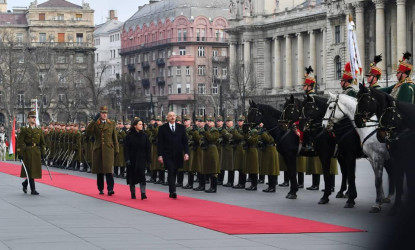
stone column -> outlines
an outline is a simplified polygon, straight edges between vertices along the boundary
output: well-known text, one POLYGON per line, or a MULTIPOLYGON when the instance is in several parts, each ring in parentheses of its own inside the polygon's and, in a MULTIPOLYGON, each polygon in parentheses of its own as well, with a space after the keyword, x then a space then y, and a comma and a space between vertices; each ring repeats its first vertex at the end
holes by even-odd
POLYGON ((252 73, 253 73, 251 69, 250 61, 251 49, 251 41, 247 40, 245 40, 244 43, 244 73, 244 78, 246 82, 247 78, 248 77, 252 77, 252 73))
POLYGON ((298 56, 297 61, 297 76, 296 85, 299 86, 303 84, 304 80, 304 49, 303 44, 304 46, 303 37, 301 33, 298 33, 296 34, 297 38, 297 52, 298 56))
POLYGON ((274 57, 273 76, 273 83, 272 88, 275 89, 280 89, 282 88, 281 71, 281 52, 280 54, 281 46, 278 37, 274 37, 273 39, 274 43, 274 51, 273 49, 274 57))
POLYGON ((402 54, 406 52, 407 51, 406 42, 406 0, 396 0, 397 8, 397 52, 398 58, 400 58, 402 54))
MULTIPOLYGON (((318 79, 316 79, 318 83, 320 86, 317 87, 318 90, 322 90, 325 89, 326 81, 327 80, 326 75, 326 64, 327 54, 326 45, 327 33, 326 28, 322 28, 321 31, 323 35, 322 48, 322 54, 323 52, 321 63, 321 74, 320 79, 323 79, 323 81, 321 81, 318 79)), ((316 75, 317 73, 317 68, 316 70, 316 75)))
MULTIPOLYGON (((376 55, 382 54, 384 56, 386 55, 385 44, 385 21, 384 4, 384 0, 373 0, 376 6, 376 55)), ((386 70, 385 69, 385 60, 382 60, 381 62, 376 65, 383 70, 382 71, 386 70)))
POLYGON ((360 55, 361 63, 363 70, 361 75, 365 75, 364 70, 367 66, 365 62, 365 46, 364 37, 365 33, 364 30, 365 26, 364 21, 364 2, 357 2, 352 4, 355 9, 356 17, 356 35, 358 47, 360 55))
POLYGON ((237 65, 237 59, 236 42, 230 42, 229 47, 229 68, 230 66, 229 72, 231 77, 230 81, 232 86, 234 85, 234 79, 233 75, 234 73, 233 71, 235 70, 234 65, 237 65))
POLYGON ((313 30, 308 32, 310 37, 310 45, 309 43, 310 49, 309 47, 310 55, 310 64, 315 70, 317 66, 316 49, 316 36, 314 31, 313 30))
POLYGON ((291 37, 290 35, 286 35, 284 36, 285 40, 285 48, 286 62, 285 75, 286 75, 284 88, 287 90, 292 90, 293 86, 292 79, 292 56, 291 58, 292 50, 291 37))

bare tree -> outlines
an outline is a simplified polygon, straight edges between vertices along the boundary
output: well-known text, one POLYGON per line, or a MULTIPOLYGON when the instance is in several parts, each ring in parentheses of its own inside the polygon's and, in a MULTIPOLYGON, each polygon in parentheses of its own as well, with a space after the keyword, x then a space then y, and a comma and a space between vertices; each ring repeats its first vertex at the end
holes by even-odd
POLYGON ((234 101, 236 97, 238 103, 240 100, 240 104, 238 105, 239 113, 244 113, 246 110, 246 100, 251 96, 255 95, 257 86, 255 78, 255 74, 254 69, 252 64, 244 65, 238 61, 231 65, 231 82, 232 84, 229 93, 230 96, 234 101))
POLYGON ((92 108, 93 110, 97 110, 102 104, 104 99, 103 96, 105 94, 106 88, 107 83, 104 81, 104 77, 106 73, 110 68, 110 65, 105 63, 101 63, 97 68, 95 75, 94 73, 94 69, 93 68, 89 68, 88 70, 81 72, 82 76, 86 79, 87 85, 91 92, 92 96, 92 102, 93 106, 92 108))
MULTIPOLYGON (((29 78, 28 71, 29 64, 28 63, 30 56, 28 49, 19 41, 17 39, 12 31, 6 28, 0 28, 0 84, 1 82, 0 90, 2 93, 1 104, 4 108, 8 120, 12 120, 13 117, 17 116, 17 110, 20 106, 24 112, 25 104, 30 103, 25 100, 24 95, 27 88, 27 79, 29 78)), ((24 115, 23 113, 22 119, 24 120, 24 115)), ((5 125, 9 126, 10 124, 5 125)))

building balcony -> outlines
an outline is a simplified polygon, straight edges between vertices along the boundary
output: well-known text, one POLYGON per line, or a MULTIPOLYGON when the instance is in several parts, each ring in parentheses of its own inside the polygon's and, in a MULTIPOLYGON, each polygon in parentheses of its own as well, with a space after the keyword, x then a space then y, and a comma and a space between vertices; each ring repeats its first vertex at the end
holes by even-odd
POLYGON ((169 94, 168 96, 168 100, 169 102, 180 101, 194 101, 194 95, 192 94, 169 94))
POLYGON ((229 76, 227 75, 214 75, 214 81, 217 82, 224 82, 228 80, 229 80, 229 76))
POLYGON ((157 84, 160 85, 165 85, 165 78, 163 77, 157 77, 156 80, 157 84))
POLYGON ((135 64, 128 64, 127 66, 129 71, 135 71, 135 64))
POLYGON ((164 66, 165 65, 165 61, 164 58, 159 58, 156 60, 156 64, 160 67, 164 66))
POLYGON ((213 56, 212 59, 213 62, 218 63, 228 63, 229 61, 229 57, 225 56, 213 56))
POLYGON ((143 88, 149 88, 150 86, 150 80, 147 78, 141 80, 143 88))
POLYGON ((143 61, 141 64, 142 68, 145 69, 149 69, 150 67, 150 63, 147 61, 143 61))
POLYGON ((52 20, 54 19, 46 20, 30 20, 30 22, 29 26, 34 26, 53 27, 75 27, 77 26, 82 27, 89 26, 94 29, 94 22, 93 20, 79 19, 73 18, 69 20, 52 20))
POLYGON ((93 43, 83 42, 30 42, 32 43, 28 43, 27 46, 33 48, 45 47, 54 48, 71 48, 78 49, 83 48, 94 49, 94 47, 93 43))

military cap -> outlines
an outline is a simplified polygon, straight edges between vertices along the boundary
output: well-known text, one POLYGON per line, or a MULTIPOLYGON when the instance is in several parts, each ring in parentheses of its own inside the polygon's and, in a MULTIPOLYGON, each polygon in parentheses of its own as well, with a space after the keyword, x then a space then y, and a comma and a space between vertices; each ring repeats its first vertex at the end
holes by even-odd
POLYGON ((203 122, 203 117, 202 116, 198 116, 197 115, 196 120, 201 122, 202 120, 203 122))
POLYGON ((216 121, 223 121, 223 117, 221 116, 217 116, 216 119, 216 121))
POLYGON ((238 121, 245 121, 245 116, 241 115, 238 117, 238 121))
POLYGON ((101 106, 100 109, 100 113, 108 113, 108 107, 106 106, 101 106))
POLYGON ((184 115, 183 118, 184 121, 189 120, 190 120, 190 117, 188 115, 184 115))
POLYGON ((122 120, 118 120, 117 122, 118 124, 122 124, 124 122, 122 120))
POLYGON ((28 118, 34 117, 35 119, 36 117, 36 111, 30 111, 28 114, 28 118))
POLYGON ((87 125, 83 122, 80 122, 80 125, 81 127, 87 125))
POLYGON ((382 74, 382 69, 378 67, 377 66, 377 62, 378 64, 381 60, 382 62, 382 55, 378 55, 376 56, 375 56, 374 60, 370 65, 370 70, 368 74, 365 75, 368 76, 376 76, 379 80, 382 74))
POLYGON ((139 117, 134 117, 134 121, 137 120, 141 120, 141 118, 139 117))
POLYGON ((176 117, 177 122, 178 121, 181 121, 182 119, 182 117, 180 115, 176 117))
POLYGON ((231 116, 227 116, 226 119, 226 121, 233 121, 233 117, 231 116))
POLYGON ((150 118, 150 121, 155 120, 157 119, 153 116, 150 118))
POLYGON ((207 121, 215 121, 213 115, 212 117, 211 115, 207 117, 206 120, 207 121))
POLYGON ((124 125, 127 125, 131 124, 131 121, 127 119, 127 120, 124 121, 124 125))
POLYGON ((161 121, 161 116, 156 116, 155 120, 157 121, 161 121))
POLYGON ((402 60, 399 60, 399 63, 397 71, 398 72, 406 73, 406 74, 410 75, 412 71, 413 67, 414 66, 410 64, 410 61, 409 61, 412 55, 411 53, 407 52, 405 53, 404 54, 402 60))

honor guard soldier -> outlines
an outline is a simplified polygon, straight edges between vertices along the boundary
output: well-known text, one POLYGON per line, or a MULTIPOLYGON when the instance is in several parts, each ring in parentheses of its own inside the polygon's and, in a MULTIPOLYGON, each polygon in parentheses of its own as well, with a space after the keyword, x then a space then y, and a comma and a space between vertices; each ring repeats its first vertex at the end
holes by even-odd
POLYGON ((219 165, 220 171, 218 175, 218 185, 223 185, 224 173, 221 169, 221 165, 222 159, 221 160, 222 143, 222 139, 221 132, 223 129, 224 123, 223 118, 222 116, 219 116, 215 117, 216 122, 215 126, 219 133, 219 138, 218 140, 217 147, 219 158, 219 165))
POLYGON ((81 156, 80 157, 81 159, 80 164, 81 170, 82 172, 86 172, 88 169, 88 164, 86 160, 86 154, 88 142, 88 137, 86 133, 85 126, 87 125, 83 122, 80 122, 81 148, 81 153, 80 151, 81 156))
POLYGON ((256 191, 257 189, 259 169, 258 148, 259 137, 257 129, 253 128, 254 129, 251 129, 245 133, 246 152, 245 166, 244 171, 243 169, 244 174, 249 174, 249 178, 251 179, 251 186, 246 188, 245 189, 245 190, 252 191, 256 191))
POLYGON ((92 173, 97 173, 97 184, 100 195, 104 194, 103 190, 104 188, 104 174, 106 178, 108 194, 110 196, 114 194, 114 186, 113 171, 114 161, 115 155, 119 153, 119 148, 117 135, 115 127, 115 122, 108 119, 108 110, 107 106, 102 106, 99 113, 95 116, 94 121, 91 122, 86 129, 88 134, 95 136, 95 141, 93 146, 92 157, 92 173))
POLYGON ((156 116, 155 122, 152 131, 150 140, 151 146, 151 169, 152 175, 151 179, 154 180, 155 185, 156 184, 161 184, 165 183, 165 172, 163 166, 158 160, 157 150, 158 136, 158 131, 160 126, 162 125, 161 116, 156 116), (158 176, 158 181, 157 179, 158 176))
POLYGON ((389 94, 397 100, 403 102, 414 104, 414 92, 415 94, 414 88, 414 84, 410 77, 413 67, 409 62, 412 55, 408 52, 406 52, 403 57, 399 64, 396 75, 398 83, 386 88, 382 88, 381 90, 389 94))
POLYGON ((244 133, 242 128, 244 123, 245 117, 241 115, 238 119, 238 124, 236 128, 232 131, 232 136, 234 143, 234 170, 237 170, 239 173, 239 178, 238 183, 235 187, 234 185, 233 188, 238 189, 243 189, 245 188, 246 178, 246 173, 242 173, 245 168, 245 157, 246 153, 244 148, 245 140, 244 133))
POLYGON ((82 158, 81 160, 82 153, 81 134, 79 130, 79 125, 76 123, 74 123, 72 129, 72 145, 73 155, 71 159, 73 167, 74 170, 81 171, 81 166, 82 158))
POLYGON ((124 125, 122 120, 118 120, 117 125, 117 130, 116 128, 119 145, 119 154, 116 155, 115 162, 114 171, 115 177, 124 177, 125 171, 124 149, 124 142, 126 135, 126 133, 124 129, 124 125), (120 174, 119 172, 120 169, 120 174))
POLYGON ((368 74, 366 75, 367 77, 367 82, 369 83, 369 87, 371 88, 375 88, 377 89, 381 87, 378 85, 378 81, 379 81, 382 75, 382 71, 378 66, 377 68, 377 63, 378 63, 383 60, 381 55, 376 55, 378 56, 375 56, 374 60, 370 65, 370 70, 368 74))
POLYGON ((201 173, 206 176, 204 178, 210 178, 210 188, 204 192, 211 193, 216 193, 217 189, 217 184, 218 180, 217 176, 220 171, 219 156, 217 146, 218 141, 219 137, 219 131, 215 127, 215 121, 213 116, 209 116, 207 119, 207 129, 201 132, 204 138, 202 143, 203 157, 202 169, 201 173))
POLYGON ((226 127, 221 130, 221 140, 220 140, 222 145, 221 156, 221 167, 222 181, 224 180, 225 170, 228 174, 228 176, 227 183, 222 186, 227 187, 232 187, 234 182, 234 152, 232 134, 234 127, 233 121, 232 117, 228 116, 226 119, 226 127))
POLYGON ((24 166, 22 166, 20 177, 27 179, 22 183, 24 193, 27 193, 27 187, 29 183, 31 192, 32 195, 38 195, 40 194, 36 191, 34 179, 41 179, 42 177, 41 159, 44 157, 46 149, 45 148, 45 142, 43 134, 41 129, 36 127, 36 112, 31 110, 28 114, 28 125, 22 128, 19 134, 19 138, 17 147, 17 151, 19 154, 19 158, 23 160, 24 166), (25 165, 26 171, 24 168, 25 165))
POLYGON ((193 153, 194 140, 193 142, 192 130, 194 129, 191 125, 192 122, 189 116, 185 115, 183 118, 184 124, 185 127, 188 140, 189 152, 189 160, 184 162, 183 165, 183 172, 187 172, 188 174, 188 182, 186 186, 183 186, 183 189, 193 189, 194 179, 194 172, 196 172, 196 169, 193 169, 193 153))
POLYGON ((204 131, 204 125, 203 118, 199 115, 196 119, 195 126, 191 133, 193 141, 193 145, 191 154, 193 154, 192 167, 197 173, 198 179, 199 179, 199 183, 198 187, 197 187, 192 190, 199 191, 205 191, 205 187, 206 181, 205 177, 202 173, 203 165, 203 151, 201 146, 202 144, 203 138, 202 131, 204 131))
POLYGON ((340 84, 343 90, 342 93, 352 97, 356 97, 357 93, 355 89, 354 89, 352 85, 355 81, 354 82, 353 76, 351 70, 351 66, 350 62, 347 62, 345 66, 345 69, 342 76, 340 84))

